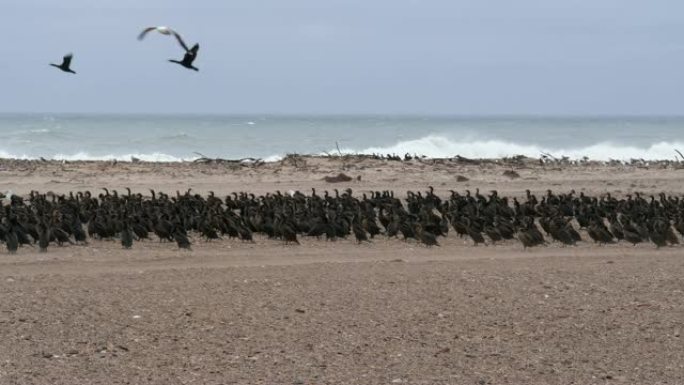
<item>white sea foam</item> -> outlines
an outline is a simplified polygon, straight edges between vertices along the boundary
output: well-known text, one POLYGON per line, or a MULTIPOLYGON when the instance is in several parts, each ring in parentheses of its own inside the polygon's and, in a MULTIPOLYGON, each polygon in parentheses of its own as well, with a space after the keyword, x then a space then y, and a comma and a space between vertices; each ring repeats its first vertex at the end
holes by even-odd
MULTIPOLYGON (((634 159, 657 160, 675 159, 675 148, 684 151, 684 142, 661 142, 649 144, 642 147, 630 146, 605 142, 595 144, 590 146, 574 148, 549 148, 531 144, 516 143, 497 140, 476 140, 456 141, 440 135, 429 135, 418 139, 403 141, 384 147, 370 147, 362 149, 342 149, 342 153, 357 154, 395 154, 403 156, 405 153, 423 155, 433 158, 446 158, 458 155, 469 158, 499 158, 520 155, 532 157, 538 157, 543 153, 548 153, 558 158, 565 156, 571 159, 579 159, 586 157, 592 160, 627 160, 634 159)), ((329 153, 337 153, 337 150, 333 150, 329 153)))
MULTIPOLYGON (((684 142, 659 142, 636 146, 604 142, 582 147, 566 147, 552 148, 533 144, 509 142, 501 140, 480 140, 476 139, 454 140, 442 135, 428 135, 418 139, 402 141, 390 145, 361 148, 344 148, 340 150, 346 154, 395 154, 401 156, 407 153, 414 155, 422 155, 432 158, 446 158, 458 155, 469 158, 498 158, 521 155, 537 158, 543 153, 548 153, 557 158, 566 156, 571 159, 580 159, 587 157, 592 160, 606 161, 610 159, 627 161, 631 159, 660 160, 675 159, 677 149, 684 151, 684 142)), ((42 156, 47 159, 74 161, 79 160, 92 160, 107 161, 112 160, 129 161, 133 158, 151 162, 178 162, 195 160, 198 156, 190 154, 186 157, 157 152, 149 153, 114 153, 102 155, 94 155, 84 150, 72 153, 61 153, 42 156)), ((27 159, 35 159, 39 156, 16 153, 0 149, 0 158, 27 159)), ((276 154, 262 158, 267 162, 276 162, 283 159, 283 154, 276 154)), ((244 157, 227 153, 216 155, 221 158, 234 159, 244 157)), ((337 148, 327 153, 338 154, 337 148)))
MULTIPOLYGON (((122 161, 130 161, 134 158, 148 162, 175 162, 190 161, 196 159, 197 156, 194 157, 182 158, 162 153, 138 154, 119 154, 93 155, 86 152, 79 152, 71 154, 56 154, 52 156, 44 156, 43 158, 51 160, 81 161, 109 161, 113 160, 122 161)), ((25 155, 13 154, 0 150, 0 158, 11 159, 36 159, 39 157, 33 157, 25 155)))
POLYGON ((283 160, 284 156, 280 155, 271 155, 273 156, 269 156, 263 159, 266 162, 277 162, 283 160))

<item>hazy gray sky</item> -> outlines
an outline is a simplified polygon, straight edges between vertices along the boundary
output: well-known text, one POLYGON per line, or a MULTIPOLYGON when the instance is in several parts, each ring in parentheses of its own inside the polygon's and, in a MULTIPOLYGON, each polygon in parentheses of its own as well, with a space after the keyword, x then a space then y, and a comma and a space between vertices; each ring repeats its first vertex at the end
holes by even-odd
POLYGON ((678 0, 296 0, 3 0, 0 6, 0 29, 4 42, 0 62, 0 112, 276 113, 531 114, 684 114, 684 2, 678 0), (201 48, 195 64, 201 72, 189 71, 165 60, 182 57, 182 52, 170 37, 152 34, 143 43, 135 40, 140 28, 150 25, 169 25, 181 32, 190 45, 199 41, 201 48), (60 62, 63 54, 74 51, 73 67, 78 73, 75 77, 48 66, 48 62, 60 62))

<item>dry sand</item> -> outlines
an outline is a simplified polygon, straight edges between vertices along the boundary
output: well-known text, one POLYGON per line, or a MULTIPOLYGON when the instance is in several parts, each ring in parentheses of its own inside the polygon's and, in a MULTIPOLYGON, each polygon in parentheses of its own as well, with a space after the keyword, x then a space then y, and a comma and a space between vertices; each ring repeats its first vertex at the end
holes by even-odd
MULTIPOLYGON (((302 238, 302 246, 283 246, 278 242, 257 237, 255 245, 226 240, 196 243, 192 252, 180 251, 169 244, 137 243, 132 251, 123 251, 116 242, 93 241, 89 247, 52 247, 46 255, 24 248, 15 256, 0 253, 0 384, 588 384, 683 384, 684 374, 684 247, 657 249, 650 245, 595 246, 585 241, 574 247, 549 246, 526 251, 516 242, 477 248, 451 234, 439 248, 428 249, 412 243, 379 239, 369 245, 358 246, 350 240, 333 243, 302 238)), ((540 195, 545 189, 623 195, 634 191, 684 193, 684 171, 670 165, 642 167, 592 164, 562 167, 531 162, 517 165, 373 161, 308 158, 257 167, 216 164, 75 163, 0 161, 0 190, 24 194, 33 189, 60 193, 106 187, 146 192, 149 187, 168 192, 190 188, 202 194, 214 190, 219 196, 235 191, 264 192, 352 187, 357 195, 370 190, 392 189, 398 193, 431 185, 444 197, 450 189, 498 189, 502 195, 522 195, 527 188, 540 195), (321 179, 343 172, 355 179, 349 183, 329 184, 321 179), (521 176, 514 180, 501 175, 512 168, 521 176), (471 180, 457 183, 458 174, 471 180)))

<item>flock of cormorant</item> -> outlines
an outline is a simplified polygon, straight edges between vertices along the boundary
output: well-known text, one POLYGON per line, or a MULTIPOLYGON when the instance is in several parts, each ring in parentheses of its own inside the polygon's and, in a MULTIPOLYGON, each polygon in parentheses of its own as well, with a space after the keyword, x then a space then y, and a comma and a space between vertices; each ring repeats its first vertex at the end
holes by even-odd
POLYGON ((9 253, 15 253, 22 246, 38 247, 41 252, 53 245, 87 244, 89 239, 119 240, 124 248, 129 249, 137 242, 147 241, 174 242, 179 248, 190 249, 192 237, 209 241, 226 237, 253 243, 255 233, 288 244, 299 244, 300 237, 313 237, 330 241, 353 236, 358 243, 369 242, 376 236, 415 241, 428 247, 439 246, 439 237, 446 237, 451 230, 460 237, 468 238, 476 245, 518 239, 525 248, 556 242, 565 245, 573 245, 583 240, 579 230, 584 229, 589 238, 600 245, 622 241, 635 245, 644 242, 652 242, 657 247, 680 244, 676 231, 684 235, 684 199, 663 194, 646 198, 638 193, 617 199, 608 194, 596 198, 574 192, 554 194, 550 189, 539 199, 528 190, 524 199, 500 197, 496 190, 482 196, 478 190, 473 194, 467 190, 462 194, 452 190, 449 198, 441 199, 431 186, 426 192, 407 192, 405 199, 395 197, 393 191, 378 191, 356 197, 350 189, 319 195, 314 188, 309 196, 298 191, 283 194, 279 191, 259 196, 246 192, 234 193, 221 199, 212 192, 205 196, 188 191, 171 195, 151 190, 151 197, 131 193, 130 188, 125 195, 106 189, 96 197, 88 191, 61 195, 33 192, 27 197, 12 195, 0 201, 0 242, 4 243, 9 253))
MULTIPOLYGON (((166 26, 155 26, 143 29, 141 33, 138 36, 138 40, 143 40, 148 33, 155 31, 163 35, 174 36, 185 52, 183 59, 179 61, 180 60, 169 59, 169 62, 175 63, 192 70, 197 71, 200 70, 192 65, 197 56, 199 49, 199 44, 196 44, 189 49, 186 44, 178 32, 166 26)), ((64 72, 75 74, 77 73, 71 69, 71 64, 73 57, 73 53, 69 53, 64 56, 61 64, 50 63, 50 65, 59 69, 64 72)))

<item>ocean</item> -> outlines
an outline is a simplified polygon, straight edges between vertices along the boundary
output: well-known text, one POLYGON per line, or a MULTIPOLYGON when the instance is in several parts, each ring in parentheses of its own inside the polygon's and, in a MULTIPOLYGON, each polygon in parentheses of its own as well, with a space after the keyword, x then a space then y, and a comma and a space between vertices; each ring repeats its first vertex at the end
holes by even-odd
POLYGON ((556 157, 567 156, 573 159, 587 157, 594 160, 675 159, 677 149, 684 152, 684 117, 453 117, 431 116, 230 116, 208 115, 65 115, 43 114, 0 114, 0 158, 37 158, 75 160, 130 160, 132 156, 142 160, 170 162, 195 159, 199 154, 214 158, 237 159, 250 157, 273 161, 289 153, 310 154, 337 153, 337 146, 343 153, 413 154, 437 157, 495 158, 518 155, 537 157, 542 153, 549 153, 556 157))

